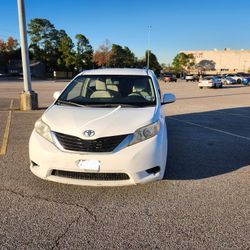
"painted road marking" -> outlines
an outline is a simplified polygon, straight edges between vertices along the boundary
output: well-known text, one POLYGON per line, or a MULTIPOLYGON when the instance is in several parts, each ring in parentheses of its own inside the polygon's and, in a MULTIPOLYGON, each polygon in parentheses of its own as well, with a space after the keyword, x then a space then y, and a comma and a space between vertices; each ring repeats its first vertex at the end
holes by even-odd
POLYGON ((170 119, 178 121, 184 123, 195 126, 205 129, 206 129, 217 132, 225 134, 231 136, 238 138, 243 139, 250 141, 250 138, 248 137, 243 136, 236 134, 232 133, 222 130, 209 127, 205 126, 195 123, 187 121, 180 119, 169 117, 166 118, 169 119, 170 119))
POLYGON ((13 98, 10 103, 10 110, 8 116, 6 125, 3 138, 2 145, 0 149, 0 156, 3 155, 5 155, 7 151, 8 142, 10 129, 12 113, 13 103, 13 98))

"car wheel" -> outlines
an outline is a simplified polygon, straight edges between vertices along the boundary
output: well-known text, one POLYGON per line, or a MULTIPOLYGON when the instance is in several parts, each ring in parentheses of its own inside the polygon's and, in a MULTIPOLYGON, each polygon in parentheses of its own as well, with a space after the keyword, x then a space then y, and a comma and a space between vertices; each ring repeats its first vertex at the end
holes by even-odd
POLYGON ((219 86, 219 88, 222 88, 223 86, 222 82, 219 86))
POLYGON ((203 89, 203 87, 198 87, 201 89, 203 89))
POLYGON ((241 79, 237 79, 237 83, 240 84, 241 84, 241 79))

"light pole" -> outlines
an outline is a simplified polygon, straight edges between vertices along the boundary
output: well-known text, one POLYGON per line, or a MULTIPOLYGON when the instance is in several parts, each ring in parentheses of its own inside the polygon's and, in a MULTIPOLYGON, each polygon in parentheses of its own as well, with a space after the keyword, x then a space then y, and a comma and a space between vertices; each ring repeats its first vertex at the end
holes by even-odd
POLYGON ((147 67, 149 70, 150 62, 150 32, 152 27, 150 24, 148 27, 148 49, 147 53, 148 51, 147 56, 147 67))
POLYGON ((37 109, 38 107, 38 97, 37 95, 32 89, 30 72, 29 55, 27 40, 27 36, 26 23, 25 13, 24 0, 17 0, 18 8, 18 17, 19 21, 20 39, 21 50, 22 60, 23 77, 24 85, 24 89, 22 93, 20 95, 20 110, 30 110, 37 109))

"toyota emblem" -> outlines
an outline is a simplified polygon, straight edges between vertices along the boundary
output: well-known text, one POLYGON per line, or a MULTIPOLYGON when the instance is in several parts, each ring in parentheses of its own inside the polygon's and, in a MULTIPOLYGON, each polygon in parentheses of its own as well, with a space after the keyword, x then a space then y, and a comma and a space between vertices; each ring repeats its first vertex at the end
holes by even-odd
POLYGON ((87 137, 91 137, 95 135, 95 131, 91 130, 85 130, 83 134, 87 137))

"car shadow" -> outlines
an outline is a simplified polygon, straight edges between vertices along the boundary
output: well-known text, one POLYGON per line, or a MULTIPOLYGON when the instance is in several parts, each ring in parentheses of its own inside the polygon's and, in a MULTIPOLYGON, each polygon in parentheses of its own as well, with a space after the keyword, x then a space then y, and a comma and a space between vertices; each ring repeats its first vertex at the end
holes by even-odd
POLYGON ((200 179, 225 174, 250 165, 250 107, 236 108, 197 113, 186 114, 166 117, 166 121, 168 129, 168 160, 164 179, 179 180, 200 179))
POLYGON ((223 88, 227 88, 225 89, 232 88, 243 88, 247 86, 245 86, 241 84, 242 85, 223 85, 223 88))

